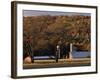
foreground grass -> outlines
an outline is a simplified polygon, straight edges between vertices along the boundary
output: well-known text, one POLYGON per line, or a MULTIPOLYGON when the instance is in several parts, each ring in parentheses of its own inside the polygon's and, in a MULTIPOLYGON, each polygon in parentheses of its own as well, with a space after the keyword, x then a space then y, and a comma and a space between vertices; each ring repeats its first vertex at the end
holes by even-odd
POLYGON ((25 69, 38 68, 48 68, 52 67, 50 68, 55 67, 69 67, 82 66, 90 66, 91 65, 91 61, 90 58, 79 58, 75 59, 59 59, 57 63, 55 60, 35 60, 34 63, 27 64, 23 64, 23 68, 25 69))

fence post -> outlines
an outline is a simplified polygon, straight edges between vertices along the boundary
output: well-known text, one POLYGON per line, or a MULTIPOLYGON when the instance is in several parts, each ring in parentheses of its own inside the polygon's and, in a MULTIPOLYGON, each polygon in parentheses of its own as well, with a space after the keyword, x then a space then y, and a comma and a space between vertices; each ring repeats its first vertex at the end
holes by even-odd
POLYGON ((74 44, 70 43, 70 50, 69 55, 69 59, 72 59, 72 51, 73 45, 74 44))

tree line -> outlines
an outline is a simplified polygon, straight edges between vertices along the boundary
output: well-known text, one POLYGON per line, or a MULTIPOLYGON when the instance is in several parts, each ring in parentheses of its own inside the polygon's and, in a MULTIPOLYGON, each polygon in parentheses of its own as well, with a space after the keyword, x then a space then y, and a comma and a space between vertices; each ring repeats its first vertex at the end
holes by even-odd
POLYGON ((23 43, 27 38, 29 38, 31 43, 32 43, 32 47, 33 51, 43 50, 45 49, 49 49, 49 45, 55 46, 59 40, 63 41, 63 43, 65 42, 69 42, 74 44, 77 49, 77 50, 81 50, 86 51, 84 50, 90 51, 90 45, 91 39, 90 41, 91 31, 91 17, 89 16, 79 15, 65 16, 67 15, 52 16, 48 15, 42 16, 42 15, 40 16, 33 16, 23 17, 23 41, 24 39, 23 43))

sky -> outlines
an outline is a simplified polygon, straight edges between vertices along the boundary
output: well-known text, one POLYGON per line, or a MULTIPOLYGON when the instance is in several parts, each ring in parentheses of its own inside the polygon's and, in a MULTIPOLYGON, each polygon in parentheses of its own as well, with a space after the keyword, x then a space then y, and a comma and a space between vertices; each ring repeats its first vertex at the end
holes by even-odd
POLYGON ((69 12, 63 12, 51 11, 42 11, 30 10, 23 10, 23 16, 27 17, 28 16, 35 16, 48 15, 52 16, 65 15, 71 16, 72 15, 79 15, 90 16, 92 14, 88 13, 81 13, 69 12))

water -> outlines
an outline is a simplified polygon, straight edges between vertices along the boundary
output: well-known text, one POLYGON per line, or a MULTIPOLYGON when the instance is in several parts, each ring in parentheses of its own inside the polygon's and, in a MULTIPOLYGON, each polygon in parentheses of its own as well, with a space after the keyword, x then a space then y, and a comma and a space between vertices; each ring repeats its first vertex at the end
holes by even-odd
POLYGON ((54 59, 56 57, 54 56, 35 56, 34 59, 54 59))
POLYGON ((72 54, 73 58, 84 58, 92 56, 91 55, 91 53, 87 51, 80 51, 76 52, 78 51, 73 51, 72 54))
MULTIPOLYGON (((91 56, 91 53, 87 51, 73 51, 72 53, 72 57, 75 58, 86 58, 91 56)), ((34 56, 34 59, 54 59, 56 57, 54 56, 34 56)))

